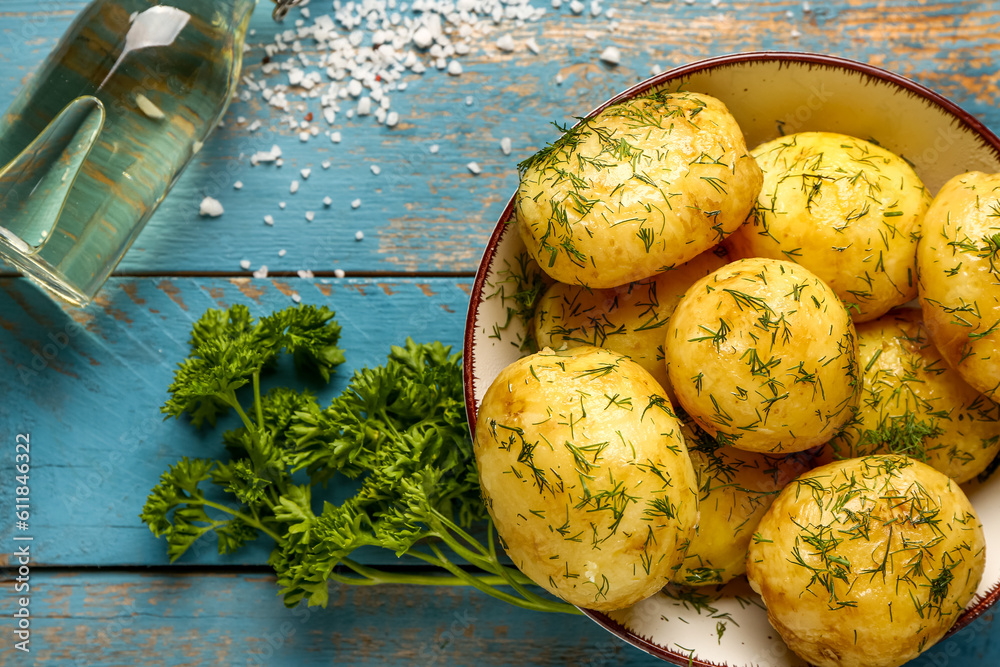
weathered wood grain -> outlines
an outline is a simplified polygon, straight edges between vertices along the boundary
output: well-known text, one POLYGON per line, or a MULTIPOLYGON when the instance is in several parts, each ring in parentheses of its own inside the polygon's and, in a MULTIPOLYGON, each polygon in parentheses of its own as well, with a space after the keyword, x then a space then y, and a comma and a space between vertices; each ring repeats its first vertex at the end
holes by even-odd
MULTIPOLYGON (((276 270, 421 271, 473 271, 492 227, 516 183, 515 163, 557 136, 550 122, 564 122, 587 111, 615 92, 647 76, 654 64, 666 68, 696 59, 737 51, 779 49, 823 52, 864 60, 905 74, 957 101, 994 129, 1000 129, 1000 90, 997 72, 1000 61, 1000 3, 916 2, 899 0, 815 2, 807 13, 800 1, 695 3, 628 0, 606 0, 600 6, 615 13, 613 30, 607 17, 573 16, 567 2, 534 24, 505 24, 492 35, 475 41, 459 78, 435 70, 408 79, 409 89, 392 97, 402 121, 394 130, 378 126, 371 117, 348 120, 341 112, 336 127, 345 139, 335 146, 322 136, 303 144, 258 97, 232 104, 225 126, 213 136, 120 266, 124 272, 238 271, 241 259, 276 270), (537 57, 522 47, 510 55, 495 48, 495 37, 509 31, 518 43, 533 36, 543 51, 537 57), (276 143, 283 147, 286 165, 250 167, 247 156, 276 143), (207 193, 220 198, 227 213, 217 220, 197 217, 198 204, 207 193), (622 63, 615 68, 598 62, 600 51, 611 44, 622 49, 622 63), (238 116, 264 119, 266 126, 253 135, 235 123, 238 116), (314 173, 295 196, 289 193, 289 183, 306 166, 314 173), (513 140, 513 154, 504 157, 497 143, 506 135, 513 140), (475 159, 484 171, 475 177, 464 166, 475 159), (274 228, 263 223, 265 213, 275 216, 274 228), (327 194, 335 201, 328 210, 320 203, 327 194), (366 233, 363 243, 353 240, 357 229, 366 233), (317 213, 314 223, 304 220, 309 209, 317 213), (376 177, 367 168, 378 164, 383 172, 376 177), (245 183, 240 192, 231 188, 236 179, 245 183), (437 156, 427 150, 434 143, 441 145, 437 156), (363 203, 356 211, 349 204, 356 197, 363 203), (325 171, 318 165, 327 158, 333 165, 325 171)), ((8 0, 0 9, 0 52, 7 61, 0 83, 0 106, 5 106, 83 2, 71 0, 50 5, 8 0)), ((259 78, 263 48, 276 30, 266 11, 257 11, 244 71, 259 78)), ((296 114, 320 111, 314 99, 296 114)), ((325 9, 313 4, 313 17, 325 9)))
MULTIPOLYGON (((37 665, 341 665, 376 666, 401 665, 472 667, 487 665, 610 667, 614 665, 634 667, 664 664, 606 633, 584 617, 521 611, 468 589, 391 586, 365 588, 334 586, 329 607, 285 609, 275 594, 274 578, 262 574, 202 572, 179 574, 89 571, 75 574, 41 570, 31 574, 32 658, 37 665)), ((1000 659, 1000 640, 990 631, 992 619, 986 616, 909 664, 913 667, 941 667, 965 665, 995 665, 1000 659)), ((23 664, 12 645, 0 643, 0 664, 23 664)), ((677 625, 678 637, 684 637, 684 625, 677 625)))
MULTIPOLYGON (((183 456, 222 457, 221 432, 235 424, 234 418, 199 432, 183 419, 164 421, 160 411, 176 364, 185 357, 191 324, 208 308, 243 303, 257 316, 292 305, 290 291, 297 291, 304 302, 332 307, 343 329, 341 342, 348 359, 327 389, 297 378, 290 369, 276 379, 314 388, 323 402, 342 390, 354 369, 383 363, 391 345, 412 337, 419 342, 440 340, 460 351, 469 283, 468 279, 216 280, 154 279, 113 279, 92 309, 60 309, 23 279, 0 279, 0 436, 12 451, 15 433, 31 434, 31 533, 35 538, 37 562, 52 565, 145 565, 166 563, 165 543, 155 539, 138 519, 144 500, 162 472, 183 456)), ((264 564, 270 547, 262 544, 234 557, 219 558, 208 542, 181 562, 264 564)), ((0 517, 13 516, 13 495, 0 493, 0 517)), ((13 477, 14 456, 0 457, 0 472, 13 477)), ((6 542, 14 525, 0 520, 0 542, 6 542)), ((395 563, 395 556, 378 552, 376 558, 395 563)))

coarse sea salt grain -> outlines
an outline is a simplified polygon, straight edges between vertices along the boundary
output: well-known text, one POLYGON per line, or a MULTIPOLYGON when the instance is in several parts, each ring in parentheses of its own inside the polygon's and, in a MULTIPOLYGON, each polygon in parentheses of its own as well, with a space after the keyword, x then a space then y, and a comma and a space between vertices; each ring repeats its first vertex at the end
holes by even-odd
POLYGON ((334 276, 339 279, 341 279, 345 277, 346 276, 346 272, 344 270, 340 269, 335 269, 334 272, 334 276))
POLYGON ((269 214, 264 216, 264 220, 265 224, 272 226, 274 225, 274 219, 272 215, 269 214))
POLYGON ((305 180, 309 178, 311 174, 311 169, 307 168, 305 168, 300 170, 300 174, 303 180, 305 180))
POLYGON ((250 260, 245 259, 240 261, 240 267, 244 270, 249 270, 251 266, 251 264, 250 260))
POLYGON ((332 198, 328 196, 325 196, 323 200, 323 206, 328 207, 332 205, 332 198))
POLYGON ((377 175, 381 174, 381 168, 377 165, 371 165, 370 168, 372 174, 377 175))
POLYGON ((291 295, 291 299, 295 304, 301 303, 301 296, 296 292, 292 292, 291 295))
POLYGON ((477 162, 473 161, 466 165, 467 169, 474 175, 479 175, 482 170, 480 166, 477 162))
POLYGON ((362 241, 364 238, 364 234, 361 230, 355 232, 355 240, 358 241, 362 241))
POLYGON ((217 217, 221 216, 224 212, 223 206, 218 200, 211 197, 205 197, 202 201, 199 208, 199 212, 200 216, 217 217))
POLYGON ((266 265, 262 265, 260 268, 253 272, 253 278, 266 278, 268 275, 268 268, 266 265))
POLYGON ((600 60, 610 65, 618 65, 621 61, 621 52, 617 47, 611 46, 607 46, 600 55, 600 60))
POLYGON ((296 180, 292 180, 290 184, 289 190, 291 194, 297 193, 300 187, 300 181, 296 180))
POLYGON ((298 270, 297 273, 298 277, 302 279, 310 279, 314 277, 313 271, 307 270, 298 270))
POLYGON ((503 137, 500 142, 500 148, 504 155, 510 155, 512 150, 512 140, 508 137, 503 137))
POLYGON ((313 221, 315 217, 315 213, 312 211, 307 211, 305 214, 305 218, 308 222, 312 222, 313 221))
POLYGON ((330 138, 332 143, 340 143, 342 140, 342 136, 340 131, 336 131, 331 133, 330 138))
POLYGON ((243 181, 237 180, 233 185, 234 189, 238 190, 242 189, 243 185, 243 181))
POLYGON ((439 152, 440 148, 438 144, 432 144, 428 149, 431 154, 436 154, 439 152))
POLYGON ((280 249, 278 252, 278 256, 280 257, 284 257, 287 253, 287 250, 285 249, 280 249))
POLYGON ((351 205, 352 209, 356 209, 360 207, 362 202, 360 198, 356 199, 354 199, 351 203, 351 205))

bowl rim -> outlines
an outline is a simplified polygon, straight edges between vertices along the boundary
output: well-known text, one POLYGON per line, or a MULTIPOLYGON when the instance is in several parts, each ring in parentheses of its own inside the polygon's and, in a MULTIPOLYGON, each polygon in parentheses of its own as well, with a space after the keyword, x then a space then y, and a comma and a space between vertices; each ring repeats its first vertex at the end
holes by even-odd
MULTIPOLYGON (((812 52, 778 51, 751 51, 722 55, 694 61, 672 68, 629 87, 610 98, 589 112, 583 119, 590 118, 612 105, 674 80, 684 78, 704 70, 755 62, 807 64, 810 68, 818 67, 849 70, 905 90, 952 116, 967 130, 980 137, 985 145, 1000 159, 1000 138, 969 112, 943 96, 907 77, 874 65, 842 57, 812 52)), ((466 410, 471 436, 475 435, 477 413, 473 383, 474 342, 478 319, 478 305, 481 300, 486 280, 492 266, 492 258, 512 216, 516 198, 516 190, 498 219, 483 254, 470 295, 463 341, 463 383, 466 410)), ((727 667, 717 663, 707 662, 696 657, 674 652, 635 634, 603 613, 581 608, 581 612, 615 636, 652 655, 674 664, 695 667, 727 667)), ((946 639, 967 626, 995 604, 1000 597, 1000 580, 973 607, 966 609, 941 640, 946 639)))

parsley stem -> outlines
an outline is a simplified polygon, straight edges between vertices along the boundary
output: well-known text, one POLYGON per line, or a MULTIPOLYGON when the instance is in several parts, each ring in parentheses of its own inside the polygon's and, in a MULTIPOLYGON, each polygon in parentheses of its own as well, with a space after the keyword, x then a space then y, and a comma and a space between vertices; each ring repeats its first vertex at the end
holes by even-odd
POLYGON ((262 406, 260 387, 260 368, 254 371, 252 378, 254 398, 254 406, 257 418, 257 425, 264 425, 264 418, 262 406))
POLYGON ((282 538, 266 527, 259 521, 244 514, 233 510, 221 504, 201 498, 193 498, 186 501, 186 504, 193 505, 200 504, 229 514, 262 532, 279 544, 282 542, 282 538))
POLYGON ((540 597, 532 595, 532 599, 524 599, 501 590, 495 587, 480 583, 474 575, 466 572, 447 559, 434 542, 427 545, 438 558, 437 564, 487 595, 522 608, 544 611, 551 611, 575 614, 581 613, 577 608, 564 602, 550 601, 540 597))

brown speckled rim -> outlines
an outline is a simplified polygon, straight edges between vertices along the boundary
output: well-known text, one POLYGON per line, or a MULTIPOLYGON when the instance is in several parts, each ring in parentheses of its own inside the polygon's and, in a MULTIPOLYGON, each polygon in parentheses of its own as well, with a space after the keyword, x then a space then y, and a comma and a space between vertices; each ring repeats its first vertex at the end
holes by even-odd
MULTIPOLYGON (((694 62, 669 70, 637 84, 612 97, 589 113, 588 118, 615 104, 671 82, 683 79, 706 70, 737 66, 755 62, 804 64, 811 68, 823 68, 849 70, 905 90, 954 117, 960 126, 979 137, 983 144, 1000 159, 1000 139, 971 114, 937 93, 903 76, 862 62, 817 53, 776 51, 772 52, 751 52, 725 55, 694 62)), ((513 195, 504 210, 489 240, 479 267, 471 294, 464 337, 464 362, 463 374, 465 402, 470 428, 474 435, 477 412, 473 388, 474 340, 478 324, 478 306, 482 298, 486 279, 491 270, 498 246, 505 233, 514 231, 506 222, 512 219, 515 200, 513 195)), ((707 662, 694 656, 678 653, 637 635, 602 613, 581 608, 585 615, 622 640, 654 656, 677 665, 696 667, 728 667, 724 664, 707 662)), ((1000 581, 977 602, 963 613, 945 636, 949 637, 964 628, 995 604, 1000 596, 1000 581)))

